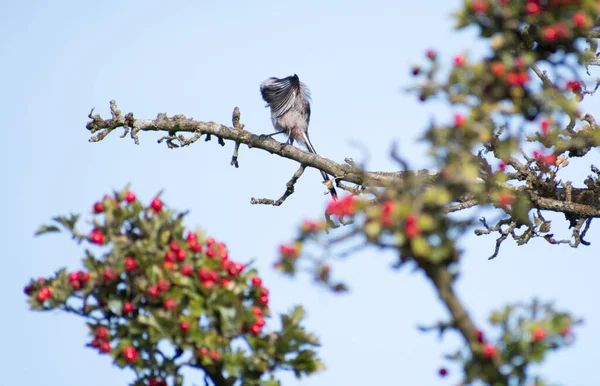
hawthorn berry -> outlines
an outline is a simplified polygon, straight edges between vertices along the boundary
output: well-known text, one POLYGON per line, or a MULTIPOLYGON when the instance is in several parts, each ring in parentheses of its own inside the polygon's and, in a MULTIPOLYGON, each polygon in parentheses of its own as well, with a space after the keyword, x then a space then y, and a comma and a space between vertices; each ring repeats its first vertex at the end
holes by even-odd
POLYGON ((51 298, 52 294, 52 291, 50 287, 44 286, 38 291, 37 295, 37 299, 39 302, 43 302, 51 298))
POLYGON ((545 339, 546 335, 546 331, 545 328, 541 327, 535 327, 532 332, 532 339, 537 342, 537 341, 541 341, 545 339))
POLYGON ((464 54, 459 54, 454 57, 453 61, 455 65, 455 66, 460 67, 464 65, 466 61, 466 58, 464 54))
POLYGON ((102 202, 96 202, 93 207, 94 214, 95 213, 102 213, 104 211, 104 207, 102 202))
POLYGON ((111 347, 109 342, 105 341, 104 341, 99 344, 99 348, 100 352, 105 353, 110 353, 111 351, 111 347))
POLYGON ((220 358, 220 354, 216 350, 212 350, 209 354, 211 360, 216 361, 218 361, 220 358))
POLYGON ((95 244, 100 245, 104 244, 105 239, 105 235, 100 231, 96 229, 93 229, 90 234, 89 237, 90 241, 95 244))
POLYGON ((581 28, 586 26, 587 24, 587 15, 584 13, 580 11, 573 13, 572 20, 576 27, 581 28))
POLYGON ((250 326, 249 330, 252 334, 257 335, 260 333, 261 329, 257 324, 252 324, 254 325, 250 326))
POLYGON ((464 115, 457 113, 454 117, 454 125, 457 129, 458 128, 462 127, 465 123, 466 121, 466 117, 465 119, 464 115))
POLYGON ((137 267, 136 261, 131 257, 127 257, 124 261, 124 267, 125 271, 132 271, 136 269, 137 267))
POLYGON ((163 304, 163 308, 167 311, 175 311, 177 308, 177 304, 176 300, 171 298, 167 298, 164 302, 163 304))
POLYGON ((259 317, 254 324, 258 326, 260 328, 262 328, 265 324, 265 320, 261 317, 259 317))
POLYGON ((492 62, 492 75, 493 73, 496 77, 500 77, 503 75, 506 70, 506 69, 502 63, 498 62, 494 62, 493 64, 492 62))
POLYGON ((179 242, 175 240, 172 240, 169 244, 169 248, 174 252, 181 250, 181 246, 179 242))
POLYGON ((568 89, 576 93, 580 91, 581 90, 581 86, 580 82, 576 81, 568 81, 566 85, 566 89, 568 89))
POLYGON ((138 354, 136 349, 132 346, 126 346, 123 350, 123 356, 126 361, 130 363, 134 362, 138 357, 138 354))
POLYGON ((157 282, 157 287, 160 292, 167 292, 171 288, 171 284, 168 280, 164 279, 159 279, 157 282))
POLYGON ((134 312, 135 308, 132 303, 128 302, 125 302, 123 306, 123 313, 128 314, 134 312))
POLYGON ((197 355, 200 357, 204 357, 208 356, 209 352, 208 348, 202 347, 197 350, 197 355))
POLYGON ((209 245, 209 247, 216 243, 216 240, 212 237, 208 237, 206 243, 208 247, 209 245))
POLYGON ((245 268, 243 264, 241 263, 235 263, 233 264, 229 264, 228 271, 229 275, 232 276, 236 276, 245 268))
POLYGON ((106 267, 103 272, 103 278, 108 281, 112 281, 116 279, 117 275, 115 271, 112 267, 106 267))
POLYGON ((164 261, 162 265, 162 268, 167 271, 174 271, 175 269, 175 267, 174 262, 170 261, 164 261))
POLYGON ((182 321, 179 325, 179 327, 182 332, 186 332, 190 329, 191 325, 189 321, 182 321))
POLYGON ((293 258, 297 257, 299 253, 298 248, 294 245, 281 245, 279 249, 282 256, 286 258, 293 258))
POLYGON ((180 268, 180 273, 185 276, 188 276, 192 274, 193 270, 192 266, 188 264, 182 264, 180 268))
POLYGON ((426 57, 432 60, 434 60, 435 59, 437 55, 435 51, 431 49, 428 49, 426 52, 426 57))
POLYGON ((174 262, 176 255, 174 251, 170 250, 168 250, 165 254, 164 260, 168 262, 174 262))
POLYGON ((182 249, 181 249, 177 251, 175 257, 177 261, 184 261, 186 257, 186 251, 182 249))
POLYGON ((482 331, 478 329, 476 331, 476 339, 479 343, 483 343, 484 339, 484 335, 482 331))
POLYGON ((220 283, 223 288, 227 287, 231 282, 231 280, 227 278, 223 278, 220 283))
POLYGON ((125 195, 125 199, 128 203, 132 203, 132 202, 136 201, 136 196, 133 192, 129 191, 127 191, 125 195))
POLYGON ((157 213, 161 211, 163 207, 163 202, 157 197, 155 197, 152 201, 150 205, 152 209, 155 213, 157 213))
POLYGON ((157 286, 150 286, 147 288, 147 292, 150 297, 154 298, 158 298, 160 292, 157 286))
POLYGON ((78 274, 78 278, 81 283, 85 283, 89 281, 90 279, 90 273, 86 271, 79 271, 78 274))
POLYGON ((257 286, 261 286, 262 282, 262 279, 260 277, 256 276, 254 276, 251 280, 252 285, 257 286))
POLYGON ((483 354, 486 358, 490 359, 496 356, 498 352, 498 350, 496 346, 492 344, 488 343, 485 343, 483 349, 483 354))
POLYGON ((257 318, 262 317, 263 317, 263 312, 260 308, 256 306, 252 306, 252 311, 253 313, 257 318))
POLYGON ((488 10, 489 5, 486 0, 474 0, 471 4, 471 11, 474 13, 486 13, 488 10))
POLYGON ((440 368, 438 372, 441 377, 445 377, 448 373, 447 369, 445 368, 440 368))
POLYGON ((261 304, 265 305, 266 307, 268 304, 268 297, 263 295, 258 298, 258 302, 261 304))
POLYGON ((94 330, 94 335, 96 339, 103 340, 107 338, 108 336, 108 329, 104 326, 97 326, 94 330))

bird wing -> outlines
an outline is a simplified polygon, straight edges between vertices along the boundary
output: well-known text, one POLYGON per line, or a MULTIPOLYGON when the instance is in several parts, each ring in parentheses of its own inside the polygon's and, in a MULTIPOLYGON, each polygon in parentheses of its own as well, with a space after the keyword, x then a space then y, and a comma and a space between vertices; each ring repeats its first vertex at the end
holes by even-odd
POLYGON ((294 75, 281 79, 273 77, 266 79, 260 86, 262 97, 271 109, 273 114, 277 117, 280 117, 288 111, 292 106, 300 87, 298 76, 294 75))

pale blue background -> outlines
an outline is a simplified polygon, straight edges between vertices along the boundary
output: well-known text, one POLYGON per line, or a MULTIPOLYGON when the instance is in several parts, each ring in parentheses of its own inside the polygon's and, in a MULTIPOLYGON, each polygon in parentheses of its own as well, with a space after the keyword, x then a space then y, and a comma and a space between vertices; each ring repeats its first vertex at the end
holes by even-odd
MULTIPOLYGON (((317 150, 340 163, 346 156, 362 162, 368 154, 368 169, 395 170, 388 156, 391 139, 399 139, 402 152, 416 167, 425 167, 423 147, 414 142, 435 110, 439 121, 451 118, 450 111, 435 105, 425 107, 401 89, 411 84, 409 65, 422 60, 425 48, 436 48, 448 64, 455 53, 473 46, 473 32, 453 33, 451 13, 460 1, 343 1, 176 1, 110 1, 2 2, 0 9, 0 105, 3 146, 0 155, 2 229, 0 235, 3 272, 0 288, 3 309, 0 321, 0 385, 106 386, 127 384, 133 374, 111 366, 110 359, 82 346, 89 339, 82 321, 71 315, 31 313, 21 290, 30 277, 47 275, 63 265, 77 270, 82 252, 64 235, 31 238, 37 227, 54 215, 89 211, 90 205, 113 188, 120 189, 129 182, 140 198, 149 201, 157 191, 166 187, 165 202, 179 209, 191 209, 188 225, 205 227, 214 237, 227 241, 233 257, 240 260, 257 258, 266 285, 272 289, 272 310, 283 311, 302 301, 309 315, 307 326, 322 337, 322 355, 329 370, 300 382, 284 376, 285 385, 451 384, 457 377, 456 368, 445 381, 436 376, 444 353, 456 349, 460 341, 452 334, 440 344, 434 335, 421 335, 414 330, 417 323, 430 323, 447 315, 423 275, 391 271, 387 266, 393 259, 370 250, 334 267, 352 286, 353 292, 340 298, 312 286, 307 278, 285 280, 271 268, 278 244, 291 238, 302 218, 321 215, 327 201, 317 171, 308 170, 292 197, 280 208, 249 205, 250 197, 278 197, 297 165, 261 151, 242 148, 239 170, 229 166, 232 144, 223 149, 214 141, 172 151, 156 143, 157 136, 142 133, 140 147, 116 132, 101 143, 88 143, 87 115, 91 107, 106 116, 110 99, 116 99, 124 113, 131 111, 139 118, 154 118, 159 111, 229 124, 233 106, 240 106, 246 128, 257 133, 271 132, 269 117, 257 88, 265 77, 298 74, 314 94, 311 136, 317 150)), ((493 248, 493 239, 470 237, 465 243, 468 251, 458 289, 475 318, 483 324, 489 311, 510 302, 541 296, 587 319, 576 346, 551 357, 543 369, 553 381, 574 385, 598 385, 597 364, 600 333, 598 244, 577 250, 562 246, 552 248, 537 240, 520 249, 508 241, 496 261, 486 261, 493 248)), ((575 163, 579 177, 589 171, 586 163, 575 163)), ((598 240, 598 223, 589 233, 588 240, 598 240)), ((203 384, 198 375, 187 384, 203 384)))

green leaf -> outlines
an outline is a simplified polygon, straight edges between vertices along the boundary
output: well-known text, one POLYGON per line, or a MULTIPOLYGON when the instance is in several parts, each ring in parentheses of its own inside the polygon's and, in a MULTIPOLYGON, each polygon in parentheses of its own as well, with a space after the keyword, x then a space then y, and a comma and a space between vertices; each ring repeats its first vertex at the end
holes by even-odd
POLYGON ((74 229, 75 225, 78 220, 80 216, 79 215, 71 214, 69 218, 62 216, 58 216, 51 219, 59 223, 65 227, 66 228, 72 231, 74 229))
POLYGON ((51 225, 43 225, 35 232, 34 236, 36 236, 47 233, 60 232, 60 230, 57 226, 51 225))

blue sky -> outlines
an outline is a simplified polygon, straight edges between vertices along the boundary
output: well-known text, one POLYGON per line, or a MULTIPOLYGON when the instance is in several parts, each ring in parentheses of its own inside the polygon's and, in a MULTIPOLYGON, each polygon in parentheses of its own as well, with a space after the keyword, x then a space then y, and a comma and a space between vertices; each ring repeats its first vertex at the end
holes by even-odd
MULTIPOLYGON (((388 269, 393 256, 367 251, 333 266, 351 284, 352 292, 345 296, 334 296, 314 287, 306 277, 288 281, 271 268, 278 244, 291 238, 303 218, 320 216, 327 202, 317 171, 309 170, 298 184, 294 195, 281 207, 251 206, 250 197, 278 197, 298 165, 258 150, 241 149, 239 170, 229 166, 232 144, 222 148, 214 141, 172 151, 156 143, 157 136, 141 133, 139 146, 115 133, 100 143, 89 143, 85 126, 90 107, 106 116, 110 99, 115 99, 124 113, 131 111, 139 118, 154 118, 157 113, 182 114, 200 120, 229 124, 233 107, 239 106, 246 129, 265 134, 273 131, 257 87, 264 78, 297 73, 313 92, 311 139, 319 152, 341 163, 346 156, 365 163, 370 170, 395 170, 388 157, 391 141, 398 139, 401 153, 416 167, 425 167, 424 147, 416 141, 432 116, 445 121, 451 114, 442 105, 424 106, 401 90, 411 84, 409 66, 421 60, 426 48, 435 48, 449 64, 454 53, 474 47, 473 32, 453 33, 451 13, 460 1, 400 2, 374 0, 368 1, 306 1, 300 2, 160 1, 48 2, 3 2, 0 6, 0 102, 3 126, 1 210, 4 277, 0 286, 6 316, 0 320, 0 362, 4 370, 2 384, 81 386, 125 385, 134 375, 112 366, 110 360, 83 346, 89 340, 83 321, 68 315, 29 312, 22 289, 30 277, 49 275, 58 267, 78 268, 82 252, 66 235, 32 238, 35 229, 54 215, 89 211, 91 204, 113 189, 122 189, 128 182, 140 198, 148 201, 163 187, 166 204, 182 210, 191 209, 187 225, 203 227, 216 238, 226 241, 235 260, 255 259, 270 290, 272 310, 282 312, 301 302, 308 311, 307 327, 321 336, 327 371, 299 382, 286 375, 284 385, 379 384, 444 385, 456 380, 457 372, 451 365, 448 379, 438 378, 437 369, 448 364, 441 357, 456 348, 461 341, 450 335, 441 344, 434 335, 419 335, 415 325, 432 323, 446 315, 430 285, 420 274, 388 269)), ((596 385, 597 345, 600 340, 600 313, 595 295, 599 293, 597 243, 588 248, 551 247, 537 240, 518 248, 508 241, 495 261, 486 260, 493 250, 493 238, 469 236, 464 242, 467 249, 458 290, 475 319, 485 327, 487 313, 508 303, 539 296, 586 319, 575 346, 551 357, 542 370, 557 384, 596 385)), ((587 175, 588 163, 574 162, 574 175, 587 175)), ((587 239, 598 240, 600 233, 594 224, 587 239)), ((201 377, 191 377, 187 385, 203 383, 201 377)), ((554 226, 566 225, 558 215, 554 226)))

